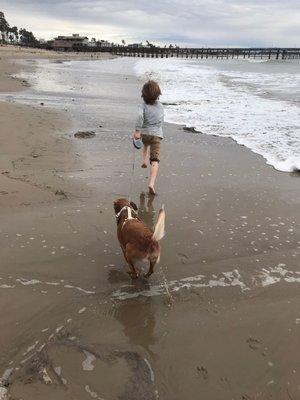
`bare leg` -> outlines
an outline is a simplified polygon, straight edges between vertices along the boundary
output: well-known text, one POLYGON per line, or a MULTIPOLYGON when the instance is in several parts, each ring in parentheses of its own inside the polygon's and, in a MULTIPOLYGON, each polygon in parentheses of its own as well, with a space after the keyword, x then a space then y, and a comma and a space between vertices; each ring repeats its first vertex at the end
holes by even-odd
POLYGON ((141 163, 142 168, 146 168, 147 166, 147 154, 148 146, 143 145, 142 154, 142 165, 141 163))
POLYGON ((154 161, 151 163, 150 170, 150 174, 149 183, 148 185, 150 194, 155 194, 155 183, 158 171, 159 165, 160 164, 156 161, 154 161))

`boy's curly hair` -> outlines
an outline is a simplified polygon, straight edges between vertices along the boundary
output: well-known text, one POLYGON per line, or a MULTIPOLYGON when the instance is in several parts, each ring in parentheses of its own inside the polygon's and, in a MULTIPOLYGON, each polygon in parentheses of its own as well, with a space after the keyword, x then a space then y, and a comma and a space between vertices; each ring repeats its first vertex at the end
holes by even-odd
POLYGON ((142 96, 141 96, 144 100, 146 104, 154 104, 155 102, 161 94, 161 91, 159 86, 158 83, 152 80, 150 80, 146 83, 145 83, 142 89, 142 96))

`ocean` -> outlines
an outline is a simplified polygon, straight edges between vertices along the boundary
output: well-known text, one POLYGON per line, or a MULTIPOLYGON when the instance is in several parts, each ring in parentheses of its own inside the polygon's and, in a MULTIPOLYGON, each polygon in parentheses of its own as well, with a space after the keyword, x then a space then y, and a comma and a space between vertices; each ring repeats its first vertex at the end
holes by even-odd
POLYGON ((142 60, 137 62, 134 68, 136 73, 142 80, 149 77, 158 80, 161 84, 163 93, 162 100, 166 105, 166 120, 173 123, 184 124, 206 134, 230 137, 240 144, 263 156, 268 164, 280 171, 291 171, 300 167, 300 60, 289 61, 242 60, 197 60, 163 59, 161 60, 142 60))
MULTIPOLYGON (((218 60, 214 59, 204 60, 170 58, 166 59, 150 59, 119 58, 110 60, 97 60, 61 62, 50 62, 43 60, 37 61, 37 68, 30 72, 23 73, 21 77, 29 80, 34 88, 13 96, 24 102, 34 103, 46 100, 48 105, 73 111, 73 115, 78 118, 78 107, 80 107, 80 122, 83 126, 91 128, 98 123, 96 109, 102 106, 101 97, 108 88, 116 93, 118 88, 110 88, 109 74, 119 75, 120 81, 125 74, 137 77, 141 84, 147 79, 151 78, 158 81, 162 89, 161 101, 165 104, 165 118, 167 122, 194 127, 198 132, 190 134, 204 134, 230 137, 239 144, 245 146, 264 157, 267 163, 280 171, 289 172, 300 168, 300 60, 256 60, 252 59, 218 60)), ((132 97, 122 91, 121 84, 118 96, 120 102, 127 102, 131 108, 132 97)), ((117 85, 118 80, 112 84, 117 85)))

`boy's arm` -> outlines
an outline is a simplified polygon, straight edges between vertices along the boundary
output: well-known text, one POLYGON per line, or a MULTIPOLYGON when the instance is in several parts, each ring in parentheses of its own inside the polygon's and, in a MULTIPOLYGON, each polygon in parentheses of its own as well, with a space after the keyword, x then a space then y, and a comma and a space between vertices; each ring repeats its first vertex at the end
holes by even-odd
POLYGON ((139 139, 141 136, 141 130, 143 126, 144 120, 144 110, 142 105, 141 104, 138 108, 138 113, 135 126, 135 132, 133 132, 133 136, 135 139, 139 139))

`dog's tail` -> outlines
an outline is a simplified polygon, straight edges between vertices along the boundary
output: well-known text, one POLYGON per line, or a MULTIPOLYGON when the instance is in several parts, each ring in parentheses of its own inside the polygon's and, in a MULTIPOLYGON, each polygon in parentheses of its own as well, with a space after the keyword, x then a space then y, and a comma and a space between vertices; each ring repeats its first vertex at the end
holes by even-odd
POLYGON ((165 212, 164 207, 163 205, 161 209, 160 209, 157 222, 155 226, 154 232, 152 238, 157 241, 159 241, 164 237, 165 233, 165 212))

